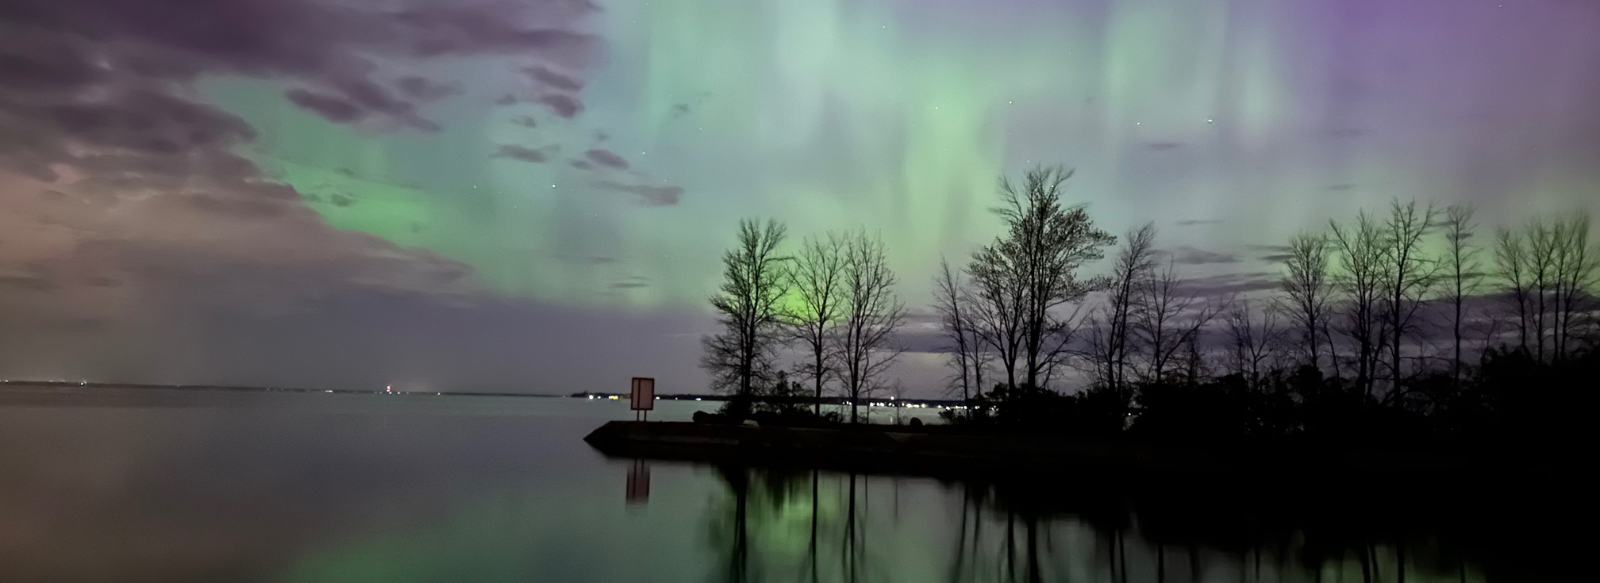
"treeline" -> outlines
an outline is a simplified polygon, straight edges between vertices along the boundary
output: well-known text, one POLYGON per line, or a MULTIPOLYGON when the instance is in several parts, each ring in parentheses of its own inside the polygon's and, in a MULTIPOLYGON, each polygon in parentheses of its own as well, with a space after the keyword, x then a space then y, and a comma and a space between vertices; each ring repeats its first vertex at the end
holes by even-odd
MULTIPOLYGON (((1028 172, 1020 183, 1002 179, 996 208, 1005 230, 958 267, 943 260, 933 287, 951 369, 949 393, 969 406, 945 413, 950 422, 1035 431, 1197 437, 1306 435, 1347 440, 1498 435, 1546 436, 1579 425, 1600 374, 1600 301, 1600 250, 1590 238, 1591 220, 1579 214, 1487 230, 1476 221, 1473 207, 1393 201, 1383 213, 1365 212, 1292 237, 1279 252, 1275 291, 1224 295, 1183 277, 1172 255, 1159 249, 1156 226, 1147 223, 1117 238, 1095 226, 1085 207, 1062 202, 1069 171, 1045 167, 1028 172), (1110 254, 1109 273, 1085 274, 1110 254)), ((726 282, 714 302, 725 332, 707 339, 706 366, 732 395, 821 395, 831 387, 850 402, 897 385, 883 374, 901 350, 894 337, 905 316, 879 241, 861 232, 808 238, 793 255, 780 255, 781 225, 742 223, 739 247, 724 256, 726 282), (784 345, 809 355, 796 372, 808 387, 782 380, 774 361, 784 345)))

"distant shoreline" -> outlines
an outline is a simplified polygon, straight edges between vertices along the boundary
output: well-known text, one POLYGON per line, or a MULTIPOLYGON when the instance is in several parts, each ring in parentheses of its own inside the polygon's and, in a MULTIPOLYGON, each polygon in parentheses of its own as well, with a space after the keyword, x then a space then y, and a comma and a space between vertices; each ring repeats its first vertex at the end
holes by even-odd
POLYGON ((458 391, 440 392, 366 390, 344 389, 317 389, 286 387, 259 387, 224 385, 188 384, 181 385, 125 383, 50 381, 6 380, 0 382, 0 389, 15 387, 84 388, 104 388, 154 390, 172 390, 218 392, 281 392, 288 393, 410 396, 497 397, 557 398, 566 396, 557 394, 478 392, 464 392, 458 391))
MULTIPOLYGON (((628 393, 593 392, 580 392, 567 394, 442 391, 438 392, 341 389, 318 389, 294 387, 261 387, 230 385, 190 384, 159 384, 20 380, 0 380, 0 390, 13 387, 78 388, 194 391, 211 392, 266 392, 285 393, 408 396, 554 398, 570 398, 626 401, 630 397, 628 393)), ((960 401, 933 399, 871 399, 861 402, 862 407, 880 407, 937 408, 962 406, 960 401)), ((729 396, 713 394, 656 394, 656 400, 721 402, 729 400, 729 396)), ((826 397, 821 404, 832 406, 849 405, 846 400, 836 397, 826 397)), ((809 406, 816 402, 811 397, 792 401, 809 406)), ((776 399, 756 399, 770 402, 776 399)))

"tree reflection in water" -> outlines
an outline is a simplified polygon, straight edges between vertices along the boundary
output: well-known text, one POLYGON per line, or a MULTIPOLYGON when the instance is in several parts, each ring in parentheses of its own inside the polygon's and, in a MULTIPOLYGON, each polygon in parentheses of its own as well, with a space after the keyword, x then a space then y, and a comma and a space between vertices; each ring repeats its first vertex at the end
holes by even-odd
POLYGON ((712 499, 706 540, 719 559, 722 582, 808 581, 813 582, 909 581, 996 582, 1088 581, 1109 583, 1222 581, 1351 582, 1481 581, 1484 573, 1438 536, 1423 529, 1368 522, 1365 516, 1336 508, 1291 519, 1271 513, 1246 513, 1225 502, 1207 505, 1199 499, 1135 499, 1113 491, 1073 491, 1043 483, 950 481, 799 470, 756 469, 727 466, 716 468, 727 489, 712 499))

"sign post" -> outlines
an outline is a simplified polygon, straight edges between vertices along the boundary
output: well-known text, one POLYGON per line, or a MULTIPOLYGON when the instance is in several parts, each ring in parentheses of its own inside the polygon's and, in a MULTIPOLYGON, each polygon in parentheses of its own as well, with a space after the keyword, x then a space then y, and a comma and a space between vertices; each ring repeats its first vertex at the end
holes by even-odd
POLYGON ((654 379, 650 377, 633 377, 631 382, 630 403, 631 409, 636 411, 636 420, 647 421, 648 411, 653 410, 654 394, 654 379))

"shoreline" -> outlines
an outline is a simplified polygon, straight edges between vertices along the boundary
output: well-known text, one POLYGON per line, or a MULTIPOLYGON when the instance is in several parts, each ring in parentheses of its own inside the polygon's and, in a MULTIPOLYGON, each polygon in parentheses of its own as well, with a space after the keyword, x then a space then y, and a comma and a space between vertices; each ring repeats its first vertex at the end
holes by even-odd
POLYGON ((919 430, 901 426, 847 426, 820 428, 726 425, 704 423, 611 421, 590 432, 583 440, 607 457, 777 467, 802 467, 865 473, 959 478, 976 476, 1105 473, 1146 476, 1218 477, 1226 481, 1315 479, 1319 480, 1391 482, 1396 479, 1452 481, 1471 476, 1480 484, 1487 474, 1499 479, 1550 479, 1576 471, 1555 463, 1562 457, 1542 459, 1508 450, 1470 455, 1459 448, 1411 446, 1383 448, 1338 448, 1290 442, 1258 443, 1167 444, 1129 440, 1096 440, 961 433, 933 425, 919 430))

